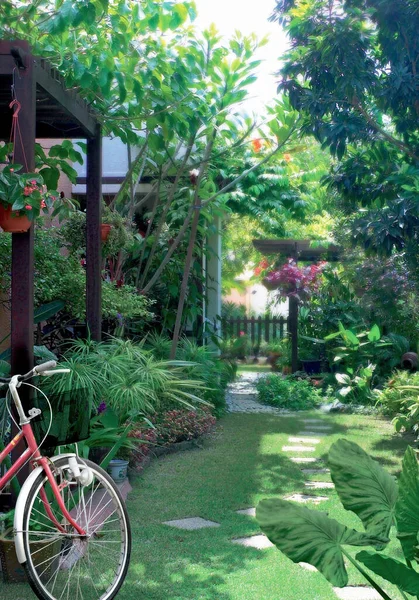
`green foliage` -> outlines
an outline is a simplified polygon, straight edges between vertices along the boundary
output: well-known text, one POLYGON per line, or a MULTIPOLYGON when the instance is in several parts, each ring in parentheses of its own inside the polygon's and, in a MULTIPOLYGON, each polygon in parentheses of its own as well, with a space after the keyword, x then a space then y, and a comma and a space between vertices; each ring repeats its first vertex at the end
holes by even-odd
POLYGON ((370 546, 381 542, 382 538, 373 534, 362 533, 347 527, 328 517, 324 512, 311 510, 281 499, 271 499, 260 502, 257 508, 257 516, 261 529, 276 546, 294 562, 305 562, 313 565, 321 572, 332 585, 343 588, 349 582, 344 562, 346 555, 343 546, 370 546))
POLYGON ((186 361, 171 361, 155 359, 150 351, 145 350, 142 344, 111 338, 108 342, 95 343, 90 340, 73 342, 62 363, 63 367, 71 369, 65 381, 60 378, 50 379, 50 392, 60 393, 62 386, 86 388, 92 391, 94 404, 98 406, 102 401, 115 410, 119 418, 132 410, 149 415, 175 404, 180 404, 190 408, 199 403, 206 403, 203 399, 206 386, 204 381, 194 369, 194 365, 186 361))
POLYGON ((416 507, 419 500, 419 470, 417 458, 412 448, 408 448, 403 459, 403 470, 398 482, 357 445, 346 440, 339 440, 330 448, 329 463, 332 479, 344 508, 354 512, 361 520, 365 528, 364 532, 349 530, 322 512, 315 511, 284 500, 262 500, 257 509, 257 517, 262 529, 279 549, 295 562, 303 561, 312 564, 334 585, 341 587, 347 585, 348 577, 342 556, 347 558, 386 600, 391 599, 363 568, 359 563, 363 563, 368 569, 396 586, 399 590, 416 596, 419 591, 419 576, 412 564, 418 560, 416 549, 419 527, 416 507), (356 560, 349 555, 343 546, 350 545, 374 546, 378 551, 386 548, 393 525, 402 547, 405 563, 377 552, 363 551, 356 554, 356 560))
MULTIPOLYGON (((234 379, 236 371, 235 363, 229 362, 228 357, 225 359, 220 358, 216 352, 205 346, 201 346, 186 338, 182 338, 179 343, 176 356, 176 360, 185 363, 184 373, 189 377, 203 382, 204 387, 201 392, 202 398, 211 404, 214 408, 216 416, 220 416, 225 410, 225 391, 228 384, 234 379)), ((170 354, 171 340, 163 335, 154 335, 148 336, 146 343, 157 360, 167 360, 170 354)))
POLYGON ((403 430, 414 432, 416 436, 419 431, 419 373, 412 373, 405 371, 397 371, 380 393, 378 399, 386 411, 392 416, 394 416, 393 421, 397 433, 403 430))
POLYGON ((313 133, 336 159, 328 183, 340 196, 339 206, 349 217, 346 224, 355 243, 361 244, 371 251, 389 256, 396 250, 404 250, 411 239, 417 244, 417 230, 418 218, 416 201, 418 174, 418 108, 415 84, 418 53, 415 43, 419 15, 414 3, 397 0, 391 3, 379 0, 339 0, 331 4, 326 0, 310 0, 299 4, 292 0, 277 3, 276 17, 286 25, 291 41, 291 48, 282 71, 283 78, 279 88, 289 95, 293 107, 303 112, 306 117, 305 130, 313 133))
POLYGON ((314 407, 321 402, 321 397, 319 393, 309 382, 302 380, 285 379, 281 376, 272 374, 258 379, 256 386, 258 393, 258 399, 263 403, 280 408, 284 408, 290 410, 306 410, 314 407))

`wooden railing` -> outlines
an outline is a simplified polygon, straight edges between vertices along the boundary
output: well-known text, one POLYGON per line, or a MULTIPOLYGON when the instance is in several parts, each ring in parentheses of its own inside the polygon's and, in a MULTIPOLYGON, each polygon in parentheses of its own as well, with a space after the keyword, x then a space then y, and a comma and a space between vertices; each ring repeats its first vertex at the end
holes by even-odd
POLYGON ((253 346, 259 346, 262 341, 269 343, 273 340, 284 338, 288 333, 288 319, 281 317, 261 317, 253 318, 246 317, 225 319, 222 320, 222 325, 223 337, 238 337, 244 333, 250 337, 253 346))

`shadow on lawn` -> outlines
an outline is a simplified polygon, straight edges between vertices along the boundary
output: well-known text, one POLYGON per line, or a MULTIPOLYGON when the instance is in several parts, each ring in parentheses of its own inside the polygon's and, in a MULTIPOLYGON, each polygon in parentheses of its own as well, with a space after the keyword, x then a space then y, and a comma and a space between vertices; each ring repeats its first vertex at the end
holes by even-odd
POLYGON ((159 459, 135 483, 129 506, 130 513, 142 515, 144 527, 132 516, 134 533, 134 547, 130 572, 126 583, 118 596, 120 600, 233 600, 247 595, 241 587, 241 571, 246 579, 268 550, 259 550, 234 544, 231 539, 261 534, 256 520, 248 516, 237 515, 235 511, 255 506, 260 498, 304 490, 304 473, 280 449, 287 444, 288 435, 296 434, 301 428, 300 419, 274 417, 269 415, 239 415, 227 416, 222 422, 223 432, 214 442, 209 442, 205 448, 184 453, 159 459), (162 521, 197 516, 219 522, 221 527, 194 531, 179 530, 163 525, 162 521), (237 585, 237 590, 233 595, 224 587, 228 584, 231 588, 237 585), (183 486, 190 481, 189 493, 183 486))

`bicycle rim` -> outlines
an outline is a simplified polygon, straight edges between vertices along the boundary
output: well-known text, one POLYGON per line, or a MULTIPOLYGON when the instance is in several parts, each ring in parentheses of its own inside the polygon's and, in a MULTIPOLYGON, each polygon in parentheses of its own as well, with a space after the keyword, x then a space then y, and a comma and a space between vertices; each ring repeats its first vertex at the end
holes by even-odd
POLYGON ((129 561, 131 538, 127 513, 118 490, 106 472, 90 461, 84 461, 93 471, 94 479, 90 486, 84 487, 73 478, 66 458, 55 463, 55 475, 62 499, 71 515, 86 532, 86 536, 80 536, 64 517, 56 504, 47 478, 43 473, 36 480, 27 498, 24 517, 24 543, 27 560, 25 565, 30 583, 38 597, 48 600, 110 600, 116 595, 125 577, 129 561), (65 531, 58 531, 42 497, 42 489, 47 495, 52 514, 65 531))

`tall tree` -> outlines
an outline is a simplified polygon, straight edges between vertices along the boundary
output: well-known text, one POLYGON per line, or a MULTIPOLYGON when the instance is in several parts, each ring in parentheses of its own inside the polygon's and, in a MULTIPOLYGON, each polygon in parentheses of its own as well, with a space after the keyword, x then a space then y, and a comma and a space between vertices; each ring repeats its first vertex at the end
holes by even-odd
POLYGON ((398 0, 279 0, 273 17, 286 27, 291 40, 291 47, 281 73, 280 89, 289 96, 292 106, 305 115, 304 131, 315 135, 338 161, 328 182, 341 193, 345 210, 353 215, 349 223, 356 240, 364 243, 368 248, 387 253, 406 247, 411 239, 417 240, 419 214, 416 198, 419 187, 419 82, 418 74, 419 48, 418 36, 419 14, 417 2, 398 0))

